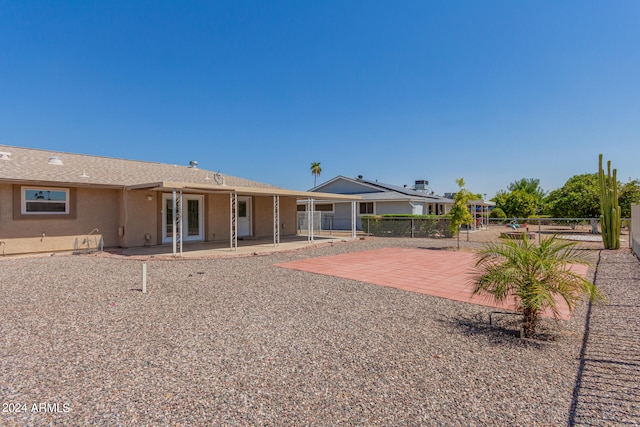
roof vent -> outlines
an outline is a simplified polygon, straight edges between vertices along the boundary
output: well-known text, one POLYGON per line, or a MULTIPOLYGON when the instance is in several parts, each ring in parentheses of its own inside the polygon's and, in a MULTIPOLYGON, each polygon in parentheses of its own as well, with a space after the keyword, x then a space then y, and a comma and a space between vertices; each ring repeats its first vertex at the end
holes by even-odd
POLYGON ((11 160, 10 155, 12 154, 9 152, 0 152, 0 160, 11 160))
POLYGON ((198 165, 198 162, 194 160, 193 160, 189 162, 189 167, 192 168, 196 169, 198 165))
POLYGON ((53 165, 63 165, 63 163, 59 156, 52 156, 50 158, 49 156, 48 164, 53 165))
POLYGON ((362 175, 358 175, 358 179, 361 179, 359 180, 363 179, 363 176, 362 175))
POLYGON ((89 176, 87 175, 85 170, 83 170, 82 174, 79 176, 82 178, 89 178, 89 176))

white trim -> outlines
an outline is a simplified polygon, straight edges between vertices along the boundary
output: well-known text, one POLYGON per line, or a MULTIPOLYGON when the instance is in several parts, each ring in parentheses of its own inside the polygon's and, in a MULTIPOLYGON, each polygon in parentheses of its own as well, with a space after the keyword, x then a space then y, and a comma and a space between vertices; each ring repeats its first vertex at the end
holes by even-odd
POLYGON ((240 237, 251 237, 253 234, 252 208, 252 196, 238 196, 237 201, 237 236, 240 237), (243 201, 246 202, 246 217, 248 221, 248 234, 241 234, 241 230, 240 223, 242 217, 239 216, 239 206, 243 201))
MULTIPOLYGON (((21 189, 21 215, 69 215, 70 211, 70 192, 69 188, 51 187, 44 187, 22 186, 21 189), (32 212, 27 211, 27 205, 26 192, 27 190, 44 191, 54 191, 61 192, 65 193, 65 199, 64 201, 59 200, 51 201, 52 202, 62 203, 63 201, 65 203, 65 212, 42 211, 32 212)), ((46 203, 50 201, 42 201, 46 203)), ((30 200, 29 202, 34 202, 30 200)))
POLYGON ((359 201, 358 203, 357 210, 358 216, 367 215, 375 215, 376 213, 376 202, 372 201, 359 201), (360 205, 366 203, 371 203, 373 206, 373 212, 371 213, 361 213, 360 210, 360 205))
MULTIPOLYGON (((381 191, 380 187, 375 186, 356 179, 349 178, 344 176, 338 176, 334 178, 311 189, 310 192, 317 192, 319 189, 324 187, 339 180, 343 180, 349 182, 360 185, 363 187, 373 189, 377 191, 370 193, 380 192, 384 192, 386 191, 381 191)), ((343 195, 348 195, 347 193, 343 195)))
MULTIPOLYGON (((336 203, 332 202, 318 202, 320 201, 314 199, 314 204, 315 210, 316 212, 320 212, 328 214, 335 214, 335 207, 336 203), (318 210, 317 207, 319 205, 331 205, 332 209, 330 210, 318 210)), ((305 208, 304 211, 296 211, 299 212, 306 212, 307 207, 307 203, 305 200, 304 204, 299 202, 298 201, 297 206, 301 206, 305 208)))
MULTIPOLYGON (((182 194, 182 202, 188 206, 188 200, 198 200, 199 217, 198 220, 199 234, 191 236, 188 235, 189 226, 188 221, 188 209, 182 204, 182 214, 181 219, 184 227, 180 227, 182 230, 182 241, 204 241, 204 195, 182 194)), ((162 243, 172 243, 173 239, 172 237, 167 236, 166 212, 165 211, 167 201, 171 201, 173 203, 173 193, 162 193, 162 206, 161 210, 162 222, 162 243)))

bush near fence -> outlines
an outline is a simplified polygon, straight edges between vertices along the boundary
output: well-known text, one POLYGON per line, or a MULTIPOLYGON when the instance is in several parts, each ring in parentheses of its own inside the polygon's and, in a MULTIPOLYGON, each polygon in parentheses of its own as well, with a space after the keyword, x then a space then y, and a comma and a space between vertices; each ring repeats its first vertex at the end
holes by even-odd
POLYGON ((531 225, 539 225, 537 224, 543 225, 547 225, 549 224, 551 220, 551 216, 549 215, 533 215, 528 218, 528 223, 531 225))
POLYGON ((450 224, 450 215, 425 215, 387 214, 385 215, 365 215, 361 217, 361 223, 363 231, 373 236, 398 237, 451 237, 450 224))

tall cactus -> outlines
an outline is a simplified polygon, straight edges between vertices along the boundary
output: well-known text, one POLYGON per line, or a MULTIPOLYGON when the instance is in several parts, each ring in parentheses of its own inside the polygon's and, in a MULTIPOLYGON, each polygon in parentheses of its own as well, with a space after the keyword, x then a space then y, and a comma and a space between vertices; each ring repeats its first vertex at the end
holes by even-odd
POLYGON ((599 154, 599 177, 601 213, 600 220, 603 241, 605 249, 620 249, 621 209, 618 203, 618 193, 617 170, 613 168, 613 176, 611 173, 611 161, 607 161, 607 175, 605 176, 603 168, 603 155, 599 154))

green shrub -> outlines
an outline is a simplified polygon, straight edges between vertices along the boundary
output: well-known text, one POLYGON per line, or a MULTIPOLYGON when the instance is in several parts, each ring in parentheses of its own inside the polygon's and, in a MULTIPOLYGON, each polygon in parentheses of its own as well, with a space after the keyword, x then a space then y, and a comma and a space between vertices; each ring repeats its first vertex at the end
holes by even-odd
POLYGON ((490 214, 490 218, 502 219, 506 219, 507 217, 505 213, 501 208, 497 207, 495 207, 491 212, 490 214))
POLYGON ((365 215, 361 217, 362 230, 374 236, 387 237, 451 237, 451 232, 448 230, 450 221, 449 216, 441 215, 424 215, 390 214, 388 215, 365 215))
POLYGON ((548 225, 549 221, 548 219, 552 216, 548 215, 532 215, 531 217, 530 215, 530 220, 529 224, 532 225, 539 225, 537 224, 544 225, 548 225))

